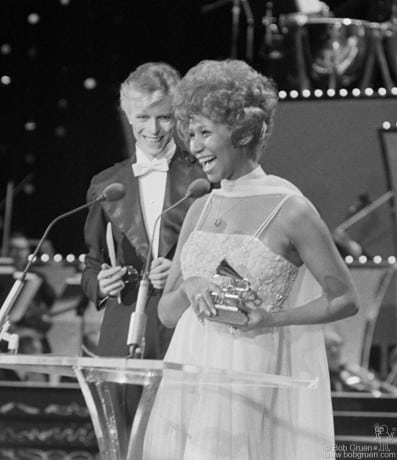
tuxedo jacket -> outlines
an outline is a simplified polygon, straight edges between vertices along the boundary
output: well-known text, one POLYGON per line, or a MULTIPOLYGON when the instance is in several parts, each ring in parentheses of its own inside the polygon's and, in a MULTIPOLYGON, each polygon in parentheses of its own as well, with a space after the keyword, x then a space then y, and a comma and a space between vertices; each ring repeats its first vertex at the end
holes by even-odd
MULTIPOLYGON (((136 161, 134 156, 115 165, 94 176, 87 194, 88 201, 93 200, 100 195, 109 184, 120 183, 124 185, 126 193, 122 199, 113 202, 103 201, 92 206, 87 217, 84 230, 88 253, 85 260, 85 268, 82 275, 82 288, 88 298, 96 304, 98 308, 104 308, 104 316, 102 322, 97 353, 103 356, 126 356, 129 352, 126 342, 131 314, 134 310, 138 291, 139 283, 127 283, 121 294, 121 304, 117 303, 117 298, 109 297, 102 301, 98 296, 98 283, 97 276, 103 263, 110 263, 106 240, 106 228, 109 221, 111 223, 118 265, 132 265, 140 273, 145 263, 150 241, 145 228, 141 205, 138 179, 133 175, 132 164, 136 161)), ((194 180, 204 175, 200 166, 192 156, 178 148, 170 162, 167 177, 163 209, 167 208, 184 196, 188 186, 194 180)), ((161 324, 157 315, 157 305, 161 295, 152 288, 146 309, 147 317, 145 359, 161 359, 166 351, 172 332, 161 324)), ((161 221, 158 254, 169 259, 173 257, 182 222, 193 199, 188 199, 162 217, 161 221)))

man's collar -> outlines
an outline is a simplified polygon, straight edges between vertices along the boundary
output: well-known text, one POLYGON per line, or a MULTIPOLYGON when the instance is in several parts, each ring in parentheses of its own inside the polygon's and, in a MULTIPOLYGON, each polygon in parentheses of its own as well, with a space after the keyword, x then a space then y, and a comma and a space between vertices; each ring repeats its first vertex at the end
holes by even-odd
MULTIPOLYGON (((171 139, 161 153, 161 155, 157 156, 156 155, 156 159, 166 159, 169 164, 171 160, 174 155, 176 150, 176 146, 175 141, 171 139)), ((149 162, 153 159, 147 155, 142 149, 141 150, 137 144, 136 147, 136 160, 139 164, 141 162, 145 163, 149 162)))

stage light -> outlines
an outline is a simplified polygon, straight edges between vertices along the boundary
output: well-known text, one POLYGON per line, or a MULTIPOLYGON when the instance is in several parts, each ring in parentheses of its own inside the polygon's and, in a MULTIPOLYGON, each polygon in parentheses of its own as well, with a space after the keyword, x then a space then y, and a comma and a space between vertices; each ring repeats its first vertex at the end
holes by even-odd
POLYGON ((390 129, 391 127, 391 123, 387 121, 386 121, 382 123, 382 128, 386 130, 390 129))
POLYGON ((37 48, 33 47, 29 47, 27 50, 27 53, 28 57, 32 58, 36 57, 38 53, 37 48))
POLYGON ((61 110, 67 109, 68 105, 68 101, 64 98, 62 98, 58 100, 57 104, 59 109, 63 109, 61 110))
POLYGON ((30 121, 26 122, 24 126, 26 131, 34 131, 37 127, 36 123, 33 121, 30 121))
POLYGON ((284 90, 280 91, 279 91, 278 95, 280 99, 286 99, 287 95, 286 91, 282 91, 284 90))
POLYGON ((394 256, 389 256, 388 259, 388 263, 391 264, 391 265, 396 263, 396 257, 394 256))
POLYGON ((332 98, 333 97, 334 97, 336 93, 334 89, 328 89, 327 92, 327 96, 332 98))
POLYGON ((94 89, 97 85, 97 83, 95 79, 90 77, 91 78, 86 78, 83 83, 84 87, 88 90, 90 90, 94 89))
POLYGON ((346 97, 348 94, 348 90, 344 88, 343 88, 339 90, 339 96, 342 97, 346 97))
POLYGON ((390 91, 392 95, 397 95, 397 87, 392 87, 390 91))
POLYGON ((373 262, 376 264, 381 264, 382 262, 382 257, 378 255, 373 257, 373 262))
POLYGON ((320 89, 316 89, 314 92, 314 96, 318 98, 322 97, 323 95, 323 91, 320 89))
POLYGON ((70 0, 60 0, 60 4, 64 6, 68 5, 70 4, 70 0))
POLYGON ((365 91, 364 90, 366 96, 372 96, 374 94, 374 90, 371 88, 366 88, 365 91))
POLYGON ((311 91, 307 89, 303 89, 301 93, 304 98, 307 98, 311 96, 311 91))
POLYGON ((69 263, 73 263, 74 262, 76 258, 74 254, 68 254, 66 257, 66 261, 69 263))
POLYGON ((4 55, 7 55, 11 53, 11 48, 10 44, 6 43, 5 43, 1 45, 0 49, 0 53, 4 55))
POLYGON ((30 153, 26 153, 24 157, 24 162, 25 160, 26 164, 33 165, 35 163, 36 159, 35 155, 29 152, 30 153))
POLYGON ((299 95, 298 91, 294 90, 291 90, 289 93, 290 98, 294 99, 298 98, 299 95))
POLYGON ((36 13, 30 13, 28 16, 27 20, 30 24, 34 25, 38 23, 40 20, 40 16, 36 13))
POLYGON ((84 263, 85 261, 86 254, 80 254, 78 260, 80 261, 78 262, 84 263))
POLYGON ((348 264, 352 264, 354 262, 354 258, 350 255, 349 255, 345 257, 345 263, 348 264))
POLYGON ((55 254, 53 258, 54 262, 61 262, 63 260, 63 256, 60 254, 55 254))
POLYGON ((66 134, 66 130, 64 126, 57 126, 55 129, 55 135, 58 137, 64 137, 66 134))
POLYGON ((360 89, 356 88, 355 87, 352 91, 352 95, 355 97, 356 97, 360 96, 361 92, 360 89))
POLYGON ((2 85, 6 86, 10 84, 11 82, 11 78, 7 75, 2 75, 0 79, 2 85))
POLYGON ((364 255, 360 255, 358 259, 359 263, 363 264, 367 263, 367 259, 368 260, 366 256, 364 255))
POLYGON ((381 88, 378 89, 378 95, 381 96, 385 96, 387 95, 387 91, 386 88, 381 87, 381 88))
POLYGON ((47 254, 42 254, 40 258, 42 262, 48 262, 50 259, 49 255, 47 254))
POLYGON ((343 18, 342 23, 344 25, 348 26, 352 24, 352 20, 348 18, 343 18))

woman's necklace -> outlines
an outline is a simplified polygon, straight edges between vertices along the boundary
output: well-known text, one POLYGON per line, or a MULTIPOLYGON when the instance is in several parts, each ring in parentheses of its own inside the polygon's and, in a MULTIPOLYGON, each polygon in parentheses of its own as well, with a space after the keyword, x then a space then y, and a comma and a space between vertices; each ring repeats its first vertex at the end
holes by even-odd
MULTIPOLYGON (((218 206, 219 210, 220 211, 214 211, 215 217, 213 221, 213 224, 217 229, 222 230, 226 227, 227 221, 226 223, 225 217, 236 207, 240 204, 240 200, 238 199, 234 199, 232 205, 228 207, 220 213, 221 209, 222 209, 220 205, 218 206)), ((222 204, 223 200, 222 200, 220 204, 222 204)))

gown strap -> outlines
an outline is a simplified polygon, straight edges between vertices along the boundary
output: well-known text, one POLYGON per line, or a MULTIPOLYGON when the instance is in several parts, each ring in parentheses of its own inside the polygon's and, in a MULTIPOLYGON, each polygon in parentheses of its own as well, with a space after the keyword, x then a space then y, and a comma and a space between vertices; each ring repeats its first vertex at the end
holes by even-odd
POLYGON ((259 238, 260 236, 266 228, 276 216, 284 204, 288 199, 291 195, 288 194, 282 198, 276 205, 265 219, 261 225, 259 227, 254 234, 254 237, 259 238))

